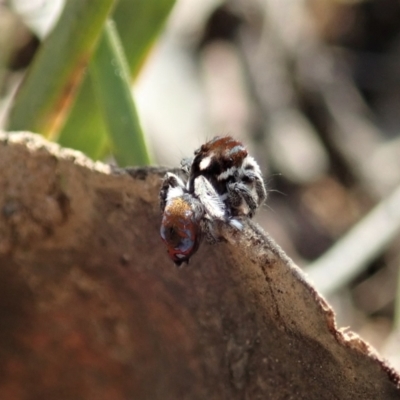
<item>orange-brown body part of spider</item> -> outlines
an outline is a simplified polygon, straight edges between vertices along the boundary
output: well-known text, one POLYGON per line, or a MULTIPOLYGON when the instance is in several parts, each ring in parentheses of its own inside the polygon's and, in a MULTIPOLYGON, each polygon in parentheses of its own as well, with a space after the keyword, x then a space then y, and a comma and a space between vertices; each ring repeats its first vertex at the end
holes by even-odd
POLYGON ((167 205, 164 211, 160 232, 162 239, 166 245, 169 256, 178 266, 183 262, 188 262, 189 258, 197 251, 200 243, 201 236, 201 232, 198 220, 194 209, 188 201, 181 197, 178 197, 171 200, 167 205))

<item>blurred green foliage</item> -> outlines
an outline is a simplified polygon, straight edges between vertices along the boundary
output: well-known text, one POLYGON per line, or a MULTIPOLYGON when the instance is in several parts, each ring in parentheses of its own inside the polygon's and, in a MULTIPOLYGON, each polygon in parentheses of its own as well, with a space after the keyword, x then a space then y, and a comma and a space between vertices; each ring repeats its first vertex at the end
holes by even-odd
POLYGON ((129 84, 137 75, 149 50, 160 32, 176 0, 105 0, 101 2, 94 2, 90 0, 68 0, 55 28, 44 41, 31 65, 11 111, 8 130, 28 130, 40 133, 57 141, 64 146, 80 150, 96 160, 112 154, 120 166, 150 164, 150 159, 129 84))

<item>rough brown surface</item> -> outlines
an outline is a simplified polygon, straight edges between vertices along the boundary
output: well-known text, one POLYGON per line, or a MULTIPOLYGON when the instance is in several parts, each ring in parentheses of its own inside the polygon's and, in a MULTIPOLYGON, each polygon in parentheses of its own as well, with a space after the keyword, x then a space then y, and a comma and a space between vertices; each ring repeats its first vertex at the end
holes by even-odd
POLYGON ((111 170, 108 166, 91 162, 78 153, 62 150, 37 136, 26 134, 0 135, 0 398, 17 400, 110 399, 371 399, 400 399, 399 376, 382 362, 369 346, 353 334, 336 331, 332 310, 304 279, 302 274, 263 231, 251 223, 242 234, 222 229, 227 242, 213 246, 203 245, 188 267, 177 269, 168 258, 159 237, 158 189, 163 171, 156 169, 111 170))

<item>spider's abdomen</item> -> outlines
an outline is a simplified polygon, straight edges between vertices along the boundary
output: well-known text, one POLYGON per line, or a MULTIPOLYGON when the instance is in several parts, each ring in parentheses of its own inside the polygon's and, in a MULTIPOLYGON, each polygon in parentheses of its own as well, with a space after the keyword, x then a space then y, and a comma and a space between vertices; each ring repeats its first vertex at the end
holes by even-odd
POLYGON ((216 189, 218 193, 222 194, 226 192, 225 185, 226 180, 235 175, 241 167, 248 153, 242 143, 228 136, 224 137, 217 137, 201 146, 196 152, 191 166, 189 182, 189 191, 193 191, 193 182, 198 176, 202 175, 209 180, 216 189))
POLYGON ((199 215, 195 204, 190 204, 195 201, 188 196, 179 196, 168 201, 164 211, 160 230, 160 234, 167 247, 167 251, 170 257, 178 266, 184 262, 188 262, 189 258, 197 251, 201 240, 201 232, 199 222, 199 215))

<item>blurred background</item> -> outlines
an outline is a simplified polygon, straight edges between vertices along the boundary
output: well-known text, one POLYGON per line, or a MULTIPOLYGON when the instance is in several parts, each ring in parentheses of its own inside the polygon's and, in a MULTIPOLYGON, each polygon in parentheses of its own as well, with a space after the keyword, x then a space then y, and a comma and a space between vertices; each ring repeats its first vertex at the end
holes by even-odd
MULTIPOLYGON (((269 193, 268 201, 256 218, 259 223, 307 274, 336 310, 338 327, 349 327, 373 345, 396 367, 400 368, 400 174, 400 3, 396 0, 230 0, 179 0, 174 3, 160 30, 146 51, 137 73, 131 75, 133 99, 153 164, 175 167, 203 143, 216 135, 231 135, 244 142, 263 170, 269 193)), ((64 1, 0 1, 0 129, 7 129, 16 93, 43 40, 56 24, 64 1)), ((113 160, 109 152, 91 153, 90 141, 81 135, 82 148, 59 138, 63 135, 49 135, 61 143, 87 152, 93 158, 113 160)))

